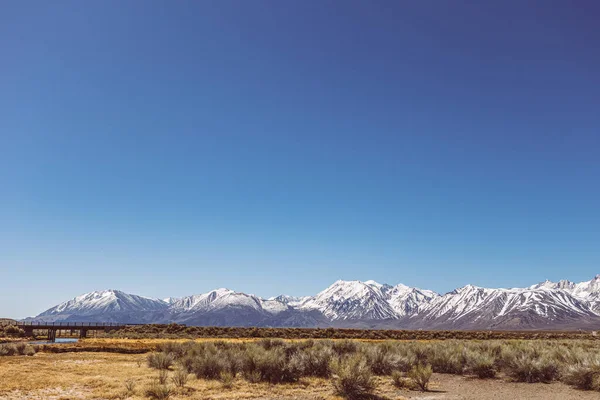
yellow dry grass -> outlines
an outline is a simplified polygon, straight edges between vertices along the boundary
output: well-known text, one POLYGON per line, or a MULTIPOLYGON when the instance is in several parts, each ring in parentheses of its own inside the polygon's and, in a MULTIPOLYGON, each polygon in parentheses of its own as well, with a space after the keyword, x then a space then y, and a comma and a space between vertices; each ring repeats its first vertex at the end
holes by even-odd
MULTIPOLYGON (((169 342, 181 343, 190 341, 201 342, 213 342, 217 341, 234 342, 253 342, 260 341, 260 338, 221 338, 173 339, 148 338, 140 339, 116 338, 88 338, 78 342, 74 345, 80 347, 118 347, 120 346, 130 348, 154 350, 160 345, 169 342)), ((368 343, 377 343, 389 341, 390 340, 368 339, 352 339, 352 341, 368 343)), ((412 342, 422 342, 420 343, 437 342, 441 340, 409 340, 412 342)), ((308 339, 281 339, 287 342, 300 342, 305 341, 308 339)), ((349 339, 310 339, 315 341, 326 340, 340 341, 349 339)), ((394 340, 394 342, 405 342, 405 340, 394 340)))
MULTIPOLYGON (((12 400, 21 399, 41 399, 64 400, 87 399, 129 399, 136 400, 145 399, 144 390, 158 378, 158 372, 147 367, 145 354, 83 353, 39 353, 32 357, 0 357, 0 399, 12 400), (127 396, 125 384, 126 380, 134 380, 136 389, 131 396, 127 396)), ((232 389, 224 389, 218 381, 200 380, 191 375, 188 384, 182 389, 176 389, 171 399, 219 400, 226 399, 339 399, 334 392, 330 381, 316 378, 304 379, 296 384, 271 385, 264 383, 252 384, 237 378, 232 389)), ((392 386, 389 378, 378 378, 378 392, 386 399, 401 399, 392 386)))

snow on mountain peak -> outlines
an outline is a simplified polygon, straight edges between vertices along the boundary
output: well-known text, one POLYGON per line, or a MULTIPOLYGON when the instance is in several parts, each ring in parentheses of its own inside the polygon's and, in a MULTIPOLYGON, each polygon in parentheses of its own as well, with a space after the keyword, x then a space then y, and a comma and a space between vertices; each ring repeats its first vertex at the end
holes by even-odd
POLYGON ((235 318, 254 318, 245 324, 279 320, 270 323, 291 323, 314 324, 318 321, 399 320, 400 327, 421 328, 444 327, 473 328, 493 328, 499 326, 547 326, 558 321, 566 326, 579 318, 600 318, 600 274, 588 281, 575 283, 565 280, 554 282, 547 280, 527 288, 499 289, 484 288, 468 284, 441 296, 433 291, 410 287, 400 283, 394 286, 379 283, 373 280, 361 281, 339 280, 313 297, 295 297, 282 295, 267 299, 223 288, 196 295, 162 300, 133 295, 117 290, 103 290, 83 294, 50 309, 36 317, 50 321, 109 321, 113 320, 146 322, 173 321, 188 323, 211 323, 216 318, 225 318, 226 323, 237 323, 235 318), (323 320, 309 319, 319 315, 323 320))
POLYGON ((143 310, 158 310, 165 309, 168 305, 163 300, 128 294, 118 290, 102 290, 88 293, 78 296, 55 307, 48 310, 40 315, 46 315, 76 313, 87 315, 92 315, 96 313, 113 312, 131 312, 143 310))
POLYGON ((397 315, 386 299, 380 288, 360 281, 348 281, 338 280, 328 288, 318 294, 313 298, 304 303, 301 307, 305 309, 317 309, 330 319, 381 319, 396 318, 397 315))
POLYGON ((308 309, 318 309, 327 317, 333 319, 396 319, 403 316, 412 314, 418 310, 421 305, 428 302, 438 294, 430 291, 423 291, 400 284, 393 286, 383 284, 370 280, 364 282, 358 281, 347 281, 339 280, 313 298, 304 302, 301 307, 308 309))

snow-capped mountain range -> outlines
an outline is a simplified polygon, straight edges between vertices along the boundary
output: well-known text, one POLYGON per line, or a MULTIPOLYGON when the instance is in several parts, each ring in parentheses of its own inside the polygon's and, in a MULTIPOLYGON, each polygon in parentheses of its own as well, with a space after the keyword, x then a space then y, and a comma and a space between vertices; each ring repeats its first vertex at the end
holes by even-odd
POLYGON ((323 327, 328 326, 409 329, 557 329, 600 328, 600 274, 589 281, 577 283, 564 280, 557 282, 545 281, 527 288, 499 289, 484 288, 468 285, 442 295, 433 291, 410 287, 400 284, 393 286, 372 281, 337 281, 315 296, 297 297, 282 295, 268 299, 223 288, 206 293, 179 298, 155 299, 129 294, 116 290, 100 291, 84 294, 50 309, 29 320, 62 321, 109 321, 131 323, 167 323, 172 322, 208 326, 258 326, 323 327))

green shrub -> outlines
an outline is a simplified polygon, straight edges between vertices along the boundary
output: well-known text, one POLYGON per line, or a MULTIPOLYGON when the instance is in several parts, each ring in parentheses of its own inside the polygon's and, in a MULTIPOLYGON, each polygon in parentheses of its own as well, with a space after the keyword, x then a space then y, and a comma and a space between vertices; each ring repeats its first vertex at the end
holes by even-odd
POLYGON ((413 367, 408 373, 408 377, 413 381, 416 387, 423 391, 428 391, 429 383, 431 377, 433 372, 431 365, 426 365, 418 364, 413 367))
POLYGON ((372 394, 375 388, 375 384, 371 374, 371 370, 367 363, 366 358, 362 355, 357 354, 333 361, 331 367, 334 374, 334 379, 333 383, 336 391, 339 395, 351 400, 364 398, 372 394))

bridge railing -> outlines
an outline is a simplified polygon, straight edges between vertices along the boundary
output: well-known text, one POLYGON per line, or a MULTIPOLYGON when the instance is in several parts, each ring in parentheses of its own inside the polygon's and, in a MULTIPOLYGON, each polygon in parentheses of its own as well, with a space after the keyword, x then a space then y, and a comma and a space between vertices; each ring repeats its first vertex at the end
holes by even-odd
POLYGON ((133 324, 105 322, 47 322, 25 321, 4 321, 0 322, 0 326, 34 327, 40 326, 47 327, 63 327, 67 328, 74 327, 87 327, 91 328, 96 327, 122 327, 133 324))

